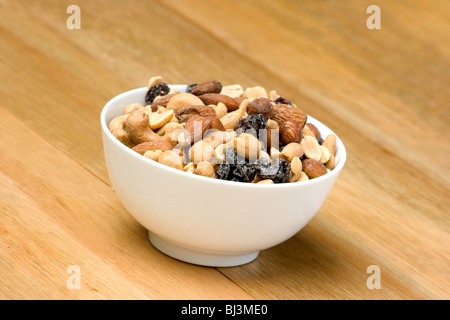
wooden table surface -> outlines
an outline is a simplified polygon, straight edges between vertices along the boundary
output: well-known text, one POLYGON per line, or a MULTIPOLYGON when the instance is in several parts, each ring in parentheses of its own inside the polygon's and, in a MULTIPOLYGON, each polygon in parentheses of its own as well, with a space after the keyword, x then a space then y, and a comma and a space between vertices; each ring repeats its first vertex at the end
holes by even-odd
POLYGON ((144 1, 0 0, 0 284, 0 299, 409 299, 450 299, 450 229, 449 222, 450 192, 450 88, 450 2, 445 0, 265 1, 201 0, 144 1), (101 109, 108 100, 121 92, 146 85, 149 77, 161 74, 170 84, 191 83, 215 78, 226 84, 239 83, 245 87, 258 85, 272 89, 294 101, 305 112, 326 124, 341 137, 348 151, 348 160, 338 180, 322 208, 306 227, 284 243, 262 251, 255 261, 239 267, 215 268, 197 266, 171 259, 151 246, 146 232, 123 207, 111 186, 105 165, 99 119, 101 109), (366 22, 371 14, 365 10, 376 3, 381 11, 381 29, 368 29, 366 22), (67 8, 74 3, 80 7, 80 29, 69 29, 67 8), (79 267, 80 288, 69 288, 70 266, 79 267), (367 283, 370 276, 379 276, 381 288, 370 288, 367 283), (380 273, 371 273, 370 265, 379 268, 380 273))

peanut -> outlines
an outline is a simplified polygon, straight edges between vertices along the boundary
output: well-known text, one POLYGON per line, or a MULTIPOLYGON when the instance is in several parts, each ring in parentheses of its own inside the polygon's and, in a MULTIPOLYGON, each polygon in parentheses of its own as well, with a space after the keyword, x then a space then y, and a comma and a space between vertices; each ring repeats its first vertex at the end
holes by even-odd
POLYGON ((214 167, 210 162, 206 161, 203 161, 199 163, 198 162, 197 166, 194 171, 195 174, 207 177, 214 178, 215 178, 215 172, 214 167))
POLYGON ((296 157, 301 158, 303 155, 305 151, 304 152, 304 148, 301 144, 293 142, 287 145, 282 149, 281 153, 285 158, 286 160, 291 161, 296 157))
POLYGON ((301 144, 304 148, 304 153, 307 158, 312 159, 319 161, 321 161, 320 160, 322 156, 322 152, 320 148, 320 146, 316 138, 310 135, 307 135, 302 139, 301 144))
POLYGON ((183 164, 182 158, 180 156, 178 152, 172 150, 168 150, 161 153, 158 158, 158 162, 176 169, 183 170, 184 165, 183 164))
POLYGON ((260 142, 256 137, 251 134, 247 133, 242 133, 234 140, 234 144, 237 154, 250 160, 257 160, 261 147, 260 142))

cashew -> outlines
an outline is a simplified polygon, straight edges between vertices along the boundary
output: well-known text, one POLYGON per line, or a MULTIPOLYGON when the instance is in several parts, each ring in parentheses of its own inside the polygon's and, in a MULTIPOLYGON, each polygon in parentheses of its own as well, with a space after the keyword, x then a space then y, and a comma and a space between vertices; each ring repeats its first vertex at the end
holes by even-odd
POLYGON ((143 142, 152 141, 157 139, 161 139, 161 137, 151 130, 149 123, 149 115, 145 112, 141 110, 136 110, 130 113, 126 119, 126 129, 129 135, 132 142, 136 144, 139 144, 143 142))
POLYGON ((241 119, 244 115, 249 101, 250 100, 246 99, 241 103, 240 108, 236 110, 228 113, 222 117, 220 119, 225 129, 234 129, 240 118, 241 119))
POLYGON ((108 127, 111 133, 122 143, 131 148, 135 145, 134 144, 131 140, 129 134, 125 129, 126 125, 126 120, 128 116, 128 114, 124 114, 126 115, 119 116, 115 118, 109 123, 108 127))
POLYGON ((228 112, 227 108, 225 104, 221 102, 220 102, 216 104, 218 105, 211 105, 215 111, 216 113, 216 117, 220 119, 221 118, 227 114, 228 112))
POLYGON ((237 97, 242 97, 244 94, 244 90, 242 86, 238 84, 233 84, 235 85, 231 85, 223 86, 221 91, 220 93, 234 98, 237 97))
POLYGON ((192 94, 188 93, 178 93, 173 96, 169 101, 167 105, 167 109, 176 111, 182 108, 187 106, 198 105, 204 105, 204 103, 196 96, 192 94))
POLYGON ((125 107, 124 114, 129 114, 134 111, 145 107, 139 103, 131 103, 133 104, 129 104, 125 107))
POLYGON ((263 87, 259 86, 254 86, 256 87, 247 88, 245 91, 246 98, 251 100, 257 98, 262 98, 260 97, 267 98, 268 98, 266 90, 263 87))

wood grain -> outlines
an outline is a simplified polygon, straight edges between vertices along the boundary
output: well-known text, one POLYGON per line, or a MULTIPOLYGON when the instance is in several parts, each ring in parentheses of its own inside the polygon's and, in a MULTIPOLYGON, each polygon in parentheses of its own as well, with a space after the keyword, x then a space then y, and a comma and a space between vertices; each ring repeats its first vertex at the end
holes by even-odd
POLYGON ((450 73, 449 1, 377 1, 382 13, 382 29, 368 30, 366 9, 372 1, 255 1, 195 1, 76 1, 82 12, 81 30, 68 30, 66 25, 68 1, 46 0, 24 1, 1 0, 0 5, 0 125, 0 298, 9 299, 361 299, 450 299, 449 246, 450 164, 446 157, 450 152, 450 73), (259 85, 272 89, 294 101, 307 113, 326 124, 340 136, 347 148, 348 161, 332 192, 315 218, 301 231, 283 244, 263 251, 255 262, 234 268, 204 268, 176 261, 160 253, 151 246, 144 230, 123 208, 110 186, 102 149, 99 118, 103 105, 118 93, 146 85, 148 78, 160 74, 171 83, 191 83, 215 78, 226 84, 259 85), (82 284, 81 290, 69 290, 66 285, 68 265, 81 266, 82 284), (367 269, 372 264, 381 268, 381 289, 367 289, 367 269))

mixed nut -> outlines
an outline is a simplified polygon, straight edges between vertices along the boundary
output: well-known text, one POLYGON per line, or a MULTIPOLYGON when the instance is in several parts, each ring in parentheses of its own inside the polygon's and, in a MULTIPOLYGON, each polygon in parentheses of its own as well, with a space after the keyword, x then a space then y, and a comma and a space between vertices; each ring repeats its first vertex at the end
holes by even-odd
POLYGON ((180 92, 169 87, 160 75, 150 79, 145 97, 145 106, 139 103, 135 103, 125 106, 124 113, 109 122, 109 129, 118 140, 136 152, 145 157, 174 168, 198 175, 225 180, 251 183, 268 184, 298 182, 316 178, 334 169, 335 160, 336 137, 333 133, 323 138, 317 127, 307 122, 308 116, 287 99, 277 94, 275 90, 268 92, 261 86, 245 88, 238 84, 224 86, 216 79, 188 85, 185 92, 180 92))

